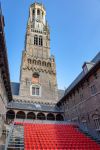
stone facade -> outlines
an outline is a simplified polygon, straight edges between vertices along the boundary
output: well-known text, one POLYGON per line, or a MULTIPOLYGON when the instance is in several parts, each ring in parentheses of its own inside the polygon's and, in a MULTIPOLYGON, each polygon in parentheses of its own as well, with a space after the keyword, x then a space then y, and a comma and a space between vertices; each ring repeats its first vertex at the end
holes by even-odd
POLYGON ((5 39, 4 28, 4 16, 3 18, 1 7, 0 9, 0 145, 4 143, 4 137, 2 133, 3 129, 5 129, 4 124, 4 123, 6 119, 7 103, 12 100, 12 96, 10 84, 9 71, 8 63, 7 54, 5 39))
POLYGON ((50 56, 50 33, 49 29, 48 24, 45 18, 46 16, 46 12, 44 6, 41 4, 35 3, 30 6, 29 17, 28 21, 27 26, 25 41, 25 50, 23 51, 22 58, 22 62, 20 72, 20 83, 19 96, 21 99, 25 99, 25 97, 27 97, 26 100, 33 101, 50 102, 54 102, 54 103, 58 101, 57 81, 56 80, 56 69, 55 60, 54 56, 50 56))
POLYGON ((95 129, 99 132, 100 132, 100 51, 95 58, 99 58, 98 59, 95 63, 91 62, 90 63, 90 67, 89 69, 86 65, 88 64, 85 64, 83 70, 81 74, 82 77, 81 78, 78 82, 75 81, 77 81, 79 77, 73 82, 65 92, 65 96, 62 98, 58 104, 60 107, 64 109, 65 116, 66 120, 70 120, 76 122, 82 123, 86 126, 84 127, 91 127, 95 129), (87 68, 87 72, 86 70, 87 68))
POLYGON ((6 91, 4 84, 4 81, 2 77, 1 68, 0 71, 0 114, 6 114, 6 110, 7 104, 8 99, 6 91))

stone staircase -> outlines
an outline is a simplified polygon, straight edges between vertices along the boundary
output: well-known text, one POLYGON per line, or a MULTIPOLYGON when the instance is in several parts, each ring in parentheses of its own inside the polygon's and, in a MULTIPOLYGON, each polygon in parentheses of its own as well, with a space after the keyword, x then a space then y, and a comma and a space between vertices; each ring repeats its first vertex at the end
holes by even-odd
POLYGON ((13 126, 10 132, 9 133, 8 137, 6 141, 6 143, 5 150, 24 150, 24 130, 23 126, 19 125, 13 125, 13 126))

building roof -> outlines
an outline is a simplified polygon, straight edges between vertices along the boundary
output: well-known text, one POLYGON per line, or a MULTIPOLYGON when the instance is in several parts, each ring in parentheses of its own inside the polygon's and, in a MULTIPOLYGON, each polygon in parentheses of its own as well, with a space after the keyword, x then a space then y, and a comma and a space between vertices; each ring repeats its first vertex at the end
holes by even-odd
POLYGON ((45 104, 34 103, 22 102, 15 102, 13 101, 9 103, 8 104, 7 108, 9 109, 13 109, 28 110, 37 111, 52 112, 58 112, 56 113, 61 112, 63 112, 63 110, 59 109, 60 108, 55 105, 51 105, 47 104, 49 105, 45 104))
MULTIPOLYGON (((20 83, 12 82, 11 83, 11 87, 13 96, 14 95, 19 95, 19 89, 20 83)), ((60 100, 64 95, 65 91, 60 89, 58 89, 58 100, 60 100)))
POLYGON ((59 100, 64 96, 65 90, 58 89, 58 100, 59 100))
POLYGON ((11 87, 13 96, 14 95, 19 95, 19 89, 20 83, 12 82, 11 83, 11 87))
MULTIPOLYGON (((83 70, 72 83, 65 91, 65 95, 78 83, 85 75, 83 70)), ((99 61, 100 61, 100 51, 93 59, 91 62, 95 64, 96 63, 99 61)))
POLYGON ((100 52, 98 52, 98 53, 91 61, 92 65, 94 62, 94 64, 89 71, 85 74, 83 70, 70 85, 65 91, 64 97, 57 103, 59 104, 59 102, 61 102, 65 96, 67 96, 75 87, 89 72, 96 67, 96 64, 97 66, 99 62, 100 64, 100 52))

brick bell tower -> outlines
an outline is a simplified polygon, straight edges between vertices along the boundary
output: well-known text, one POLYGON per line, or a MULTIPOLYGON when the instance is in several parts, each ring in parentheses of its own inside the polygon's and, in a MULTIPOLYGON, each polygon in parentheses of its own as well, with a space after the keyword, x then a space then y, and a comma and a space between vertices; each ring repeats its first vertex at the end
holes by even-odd
POLYGON ((25 49, 23 52, 22 57, 22 61, 20 71, 20 85, 19 96, 27 98, 27 100, 30 100, 34 102, 38 101, 41 102, 57 102, 58 98, 58 94, 56 76, 56 69, 55 60, 54 56, 50 56, 50 33, 47 21, 46 20, 46 11, 43 5, 39 3, 35 3, 31 5, 29 11, 29 17, 27 25, 25 40, 25 49))

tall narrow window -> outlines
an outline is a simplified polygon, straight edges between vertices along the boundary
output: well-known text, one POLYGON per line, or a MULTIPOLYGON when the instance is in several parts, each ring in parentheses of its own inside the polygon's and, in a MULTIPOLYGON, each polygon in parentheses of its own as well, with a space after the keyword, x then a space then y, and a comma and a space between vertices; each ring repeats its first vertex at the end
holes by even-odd
POLYGON ((37 65, 36 64, 36 60, 33 60, 33 64, 37 65))
POLYGON ((44 60, 42 63, 42 66, 46 66, 46 62, 44 60))
POLYGON ((34 45, 38 45, 38 36, 36 34, 34 37, 34 45))
POLYGON ((39 87, 36 87, 36 95, 39 95, 39 87))
POLYGON ((37 11, 37 15, 40 15, 40 10, 38 9, 37 11))
POLYGON ((39 46, 42 46, 43 45, 43 41, 42 36, 39 36, 39 46))
POLYGON ((35 95, 35 87, 32 87, 32 95, 35 95))
POLYGON ((35 14, 35 10, 33 8, 33 14, 35 14))
POLYGON ((37 62, 37 65, 41 65, 41 61, 39 59, 37 62))

